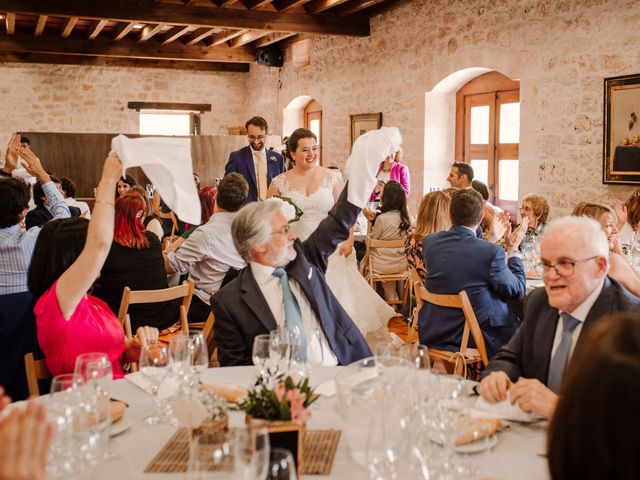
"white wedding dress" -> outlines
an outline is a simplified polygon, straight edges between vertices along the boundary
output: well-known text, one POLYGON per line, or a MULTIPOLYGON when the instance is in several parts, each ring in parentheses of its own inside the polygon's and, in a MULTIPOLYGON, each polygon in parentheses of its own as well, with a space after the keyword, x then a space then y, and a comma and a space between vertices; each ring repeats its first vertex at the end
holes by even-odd
MULTIPOLYGON (((328 266, 325 278, 332 292, 370 344, 390 340, 387 328, 388 320, 395 315, 395 311, 373 290, 358 270, 355 251, 347 257, 342 257, 337 250, 329 257, 328 266)), ((284 174, 277 176, 273 180, 281 196, 289 198, 304 212, 299 221, 291 223, 291 227, 295 233, 302 241, 306 240, 328 213, 334 205, 333 189, 336 184, 342 181, 339 170, 327 169, 328 174, 322 186, 317 190, 308 196, 296 190, 291 189, 284 174)))

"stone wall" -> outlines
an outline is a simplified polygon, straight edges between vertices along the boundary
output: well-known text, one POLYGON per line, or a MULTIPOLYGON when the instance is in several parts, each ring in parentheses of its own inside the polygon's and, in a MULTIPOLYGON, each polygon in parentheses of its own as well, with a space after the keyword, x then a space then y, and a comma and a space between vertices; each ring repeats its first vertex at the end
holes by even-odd
POLYGON ((299 95, 309 95, 323 105, 323 152, 325 164, 343 164, 349 152, 349 114, 383 112, 384 124, 399 126, 405 139, 405 160, 412 172, 413 206, 424 189, 425 171, 447 169, 425 157, 425 96, 443 79, 460 70, 477 67, 495 70, 521 82, 520 197, 532 191, 547 195, 552 205, 552 216, 569 211, 574 203, 582 199, 609 201, 627 196, 630 187, 602 185, 602 144, 603 78, 640 72, 640 43, 637 39, 640 11, 636 0, 471 0, 453 2, 445 0, 416 0, 372 19, 370 37, 361 39, 328 37, 317 37, 313 44, 311 66, 299 72, 287 61, 282 72, 282 88, 276 105, 277 70, 253 65, 248 84, 252 97, 249 113, 264 114, 272 124, 277 110, 279 126, 282 121, 282 108, 299 95))

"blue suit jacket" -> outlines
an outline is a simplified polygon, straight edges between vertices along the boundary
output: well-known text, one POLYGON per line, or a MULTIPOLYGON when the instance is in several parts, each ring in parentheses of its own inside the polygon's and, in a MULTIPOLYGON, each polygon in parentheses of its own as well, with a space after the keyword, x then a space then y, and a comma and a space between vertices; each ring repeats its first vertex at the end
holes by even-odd
MULTIPOLYGON (((347 201, 347 186, 328 215, 306 241, 295 240, 294 247, 297 253, 296 258, 285 266, 288 276, 296 280, 310 303, 331 348, 342 366, 372 355, 363 336, 330 290, 325 279, 328 258, 335 250, 338 244, 348 237, 351 226, 355 223, 360 209, 347 201)), ((252 364, 251 354, 253 342, 256 335, 268 333, 277 328, 275 319, 254 277, 250 265, 240 272, 238 276, 211 297, 211 304, 215 317, 214 329, 220 364, 226 366, 252 364)))
MULTIPOLYGON (((430 292, 438 294, 456 294, 465 289, 467 293, 484 336, 489 356, 491 356, 513 336, 520 321, 509 309, 506 300, 524 298, 526 286, 525 272, 521 260, 515 256, 506 263, 504 250, 496 245, 477 238, 475 233, 466 227, 454 226, 450 230, 427 236, 423 241, 423 253, 427 274, 425 280, 426 287, 430 292)), ((461 310, 437 306, 426 303, 420 311, 419 322, 419 334, 421 343, 431 347, 453 351, 459 349, 464 325, 464 317, 461 310)))
MULTIPOLYGON (((236 172, 242 175, 248 181, 249 189, 247 201, 249 202, 258 200, 257 189, 257 173, 255 170, 251 145, 241 149, 233 152, 232 151, 225 167, 225 176, 232 172, 236 172)), ((286 171, 283 156, 273 150, 266 149, 267 165, 267 186, 269 186, 273 178, 286 171)))

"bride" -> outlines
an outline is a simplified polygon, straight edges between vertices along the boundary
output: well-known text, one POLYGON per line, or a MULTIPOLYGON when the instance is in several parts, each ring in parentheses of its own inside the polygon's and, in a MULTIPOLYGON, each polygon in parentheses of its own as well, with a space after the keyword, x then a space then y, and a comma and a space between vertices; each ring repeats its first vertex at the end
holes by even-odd
MULTIPOLYGON (((299 128, 290 135, 288 141, 288 151, 295 162, 293 168, 274 178, 269 188, 267 197, 278 195, 289 198, 304 212, 299 221, 291 223, 291 227, 297 236, 304 242, 326 216, 338 197, 343 187, 342 177, 338 170, 330 169, 317 165, 318 148, 316 135, 308 129, 299 128)), ((329 257, 326 280, 333 293, 370 344, 381 340, 388 341, 387 322, 396 313, 370 286, 358 271, 351 237, 339 245, 335 253, 329 257)))

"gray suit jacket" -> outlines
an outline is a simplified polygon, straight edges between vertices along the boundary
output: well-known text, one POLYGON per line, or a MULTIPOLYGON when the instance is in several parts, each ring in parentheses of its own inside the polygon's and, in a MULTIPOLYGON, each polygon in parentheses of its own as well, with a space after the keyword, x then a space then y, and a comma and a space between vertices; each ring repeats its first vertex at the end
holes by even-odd
MULTIPOLYGON (((541 287, 532 292, 527 298, 524 309, 524 321, 510 341, 502 347, 490 361, 487 367, 482 374, 482 378, 495 371, 504 371, 512 381, 516 381, 519 377, 530 378, 536 378, 546 385, 553 344, 559 316, 559 310, 549 305, 546 290, 541 287)), ((640 298, 634 296, 616 281, 607 277, 602 290, 588 314, 575 348, 579 348, 585 337, 585 333, 602 317, 609 314, 631 311, 638 311, 640 307, 640 298)))

